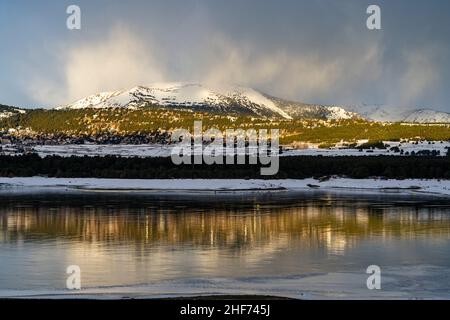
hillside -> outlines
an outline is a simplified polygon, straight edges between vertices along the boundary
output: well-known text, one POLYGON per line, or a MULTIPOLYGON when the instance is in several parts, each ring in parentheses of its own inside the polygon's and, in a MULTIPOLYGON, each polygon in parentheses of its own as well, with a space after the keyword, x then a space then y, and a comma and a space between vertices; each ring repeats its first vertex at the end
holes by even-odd
POLYGON ((152 84, 147 86, 137 86, 130 89, 97 93, 83 98, 70 104, 57 107, 57 109, 80 109, 93 108, 97 109, 112 108, 126 108, 133 109, 151 106, 170 108, 195 112, 204 112, 216 114, 235 116, 248 116, 271 119, 305 119, 328 120, 361 119, 384 122, 437 123, 450 123, 450 114, 433 110, 382 105, 367 105, 345 106, 313 104, 287 100, 267 94, 251 88, 232 85, 218 86, 210 86, 198 83, 174 82, 152 84))
POLYGON ((394 122, 417 123, 450 123, 450 113, 442 112, 429 109, 423 109, 411 107, 401 107, 389 105, 371 105, 363 104, 361 105, 344 107, 346 110, 358 113, 362 117, 368 120, 382 122, 394 122))
MULTIPOLYGON (((172 131, 178 128, 192 128, 194 121, 202 119, 204 129, 213 127, 223 130, 230 128, 253 128, 280 129, 281 144, 294 144, 298 142, 308 142, 328 146, 343 141, 351 143, 359 140, 382 141, 397 141, 402 139, 439 141, 450 140, 450 114, 429 110, 419 110, 415 111, 377 106, 364 105, 357 107, 328 106, 296 102, 274 97, 250 88, 236 86, 212 87, 194 83, 161 83, 148 86, 140 86, 125 90, 99 93, 81 99, 73 103, 52 109, 23 109, 0 105, 0 128, 1 136, 29 137, 43 141, 51 137, 90 137, 106 136, 106 138, 94 139, 95 142, 107 142, 128 143, 133 140, 140 144, 149 141, 166 141, 172 131), (125 140, 112 138, 128 136, 125 140), (384 121, 374 121, 375 118, 387 119, 384 121), (133 135, 146 137, 134 139, 133 135)), ((62 138, 55 143, 63 143, 62 138)))
MULTIPOLYGON (((230 85, 226 86, 209 86, 197 83, 173 82, 168 82, 142 86, 136 86, 130 89, 97 93, 80 99, 72 103, 56 107, 55 110, 82 110, 95 109, 99 110, 120 109, 135 110, 145 108, 173 110, 178 113, 183 111, 193 113, 198 112, 237 118, 248 117, 274 121, 285 120, 322 120, 326 121, 337 120, 363 120, 382 122, 433 123, 450 123, 450 114, 429 109, 404 108, 382 105, 368 105, 346 106, 311 104, 278 98, 251 88, 230 85)), ((0 105, 0 118, 8 118, 19 113, 25 113, 25 110, 7 106, 0 105)), ((107 111, 113 113, 117 111, 107 111)))
POLYGON ((128 108, 138 108, 148 106, 154 106, 193 111, 197 111, 236 116, 248 116, 281 119, 347 119, 359 117, 356 113, 347 112, 343 108, 314 105, 288 101, 265 94, 251 88, 232 86, 213 87, 195 83, 159 83, 147 86, 138 86, 127 90, 98 93, 81 99, 73 103, 57 108, 62 109, 109 108, 113 107, 128 108))
POLYGON ((8 118, 0 119, 0 130, 7 134, 10 128, 15 128, 14 132, 9 134, 21 137, 35 137, 40 135, 55 136, 77 136, 90 137, 102 135, 113 136, 146 135, 158 135, 165 132, 169 133, 178 128, 192 129, 195 120, 202 120, 204 129, 213 127, 223 130, 230 128, 255 129, 263 128, 268 129, 274 128, 280 130, 280 142, 284 144, 299 142, 308 142, 326 145, 340 142, 341 140, 349 142, 366 139, 373 141, 397 141, 401 139, 420 140, 450 140, 450 125, 438 125, 387 123, 371 122, 361 119, 335 120, 292 120, 286 119, 274 120, 247 116, 235 117, 203 112, 195 112, 170 108, 144 107, 139 109, 119 108, 97 109, 93 108, 81 109, 45 110, 31 110, 25 113, 20 113, 8 118))
POLYGON ((404 120, 405 122, 418 123, 450 123, 450 114, 448 113, 443 112, 439 112, 432 110, 418 110, 408 115, 404 120))
POLYGON ((8 118, 18 114, 21 113, 25 113, 26 111, 22 109, 21 109, 11 106, 4 105, 0 104, 0 119, 8 118))

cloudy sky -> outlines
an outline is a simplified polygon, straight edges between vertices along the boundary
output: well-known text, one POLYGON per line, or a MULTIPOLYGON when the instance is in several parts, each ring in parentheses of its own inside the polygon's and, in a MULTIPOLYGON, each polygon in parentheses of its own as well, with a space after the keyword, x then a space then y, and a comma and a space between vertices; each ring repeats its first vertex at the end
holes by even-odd
POLYGON ((331 104, 384 104, 392 106, 427 107, 450 112, 450 1, 438 0, 419 1, 411 0, 320 0, 316 1, 282 0, 128 0, 44 1, 0 0, 0 104, 30 107, 50 107, 71 102, 92 93, 121 89, 163 81, 192 81, 216 84, 234 84, 250 86, 276 96, 305 102, 331 104), (367 30, 366 25, 366 9, 371 3, 381 6, 382 30, 367 30), (81 30, 67 30, 66 25, 66 9, 71 3, 81 7, 81 30))

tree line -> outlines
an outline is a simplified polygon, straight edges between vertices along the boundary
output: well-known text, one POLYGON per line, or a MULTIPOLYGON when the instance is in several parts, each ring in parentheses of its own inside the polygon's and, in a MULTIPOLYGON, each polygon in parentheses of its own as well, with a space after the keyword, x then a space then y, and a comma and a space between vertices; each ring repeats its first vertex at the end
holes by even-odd
POLYGON ((70 157, 50 156, 42 158, 37 155, 32 155, 0 156, 0 177, 19 177, 40 176, 73 178, 78 177, 149 179, 196 178, 239 179, 298 179, 336 175, 354 178, 382 177, 396 179, 416 178, 425 179, 450 179, 450 157, 414 156, 405 157, 393 156, 359 156, 355 157, 341 156, 330 157, 314 156, 298 156, 280 157, 280 166, 278 174, 274 176, 260 176, 260 165, 247 164, 243 165, 204 165, 174 165, 170 158, 126 158, 113 156, 97 157, 70 157))

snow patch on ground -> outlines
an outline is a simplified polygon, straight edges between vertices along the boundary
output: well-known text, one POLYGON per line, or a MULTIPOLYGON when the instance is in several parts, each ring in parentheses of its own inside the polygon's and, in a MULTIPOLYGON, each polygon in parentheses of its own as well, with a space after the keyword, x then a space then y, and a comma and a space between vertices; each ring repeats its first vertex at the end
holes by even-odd
POLYGON ((129 145, 105 145, 85 144, 83 145, 42 145, 33 147, 33 150, 41 157, 52 155, 56 155, 65 157, 76 156, 101 156, 114 155, 124 157, 169 157, 171 153, 172 147, 167 145, 153 144, 129 145))
MULTIPOLYGON (((52 155, 67 156, 98 156, 115 155, 123 157, 170 157, 173 146, 169 145, 153 144, 129 145, 105 145, 86 144, 82 145, 39 145, 33 147, 33 151, 42 157, 52 155)), ((318 144, 306 144, 307 147, 302 149, 288 149, 279 156, 315 156, 319 155, 324 156, 374 156, 379 155, 402 156, 399 152, 394 152, 389 148, 396 147, 404 151, 403 155, 410 154, 414 151, 416 153, 422 150, 439 151, 441 156, 445 156, 450 145, 450 141, 429 143, 428 141, 421 141, 416 144, 411 142, 399 142, 385 141, 384 143, 388 145, 387 149, 362 150, 349 148, 342 148, 338 147, 326 149, 318 148, 318 144)), ((7 146, 3 146, 6 151, 7 146)))
POLYGON ((398 180, 334 178, 324 181, 320 181, 312 178, 299 180, 292 179, 276 180, 212 179, 111 179, 89 178, 57 178, 35 177, 17 177, 15 178, 0 178, 0 189, 11 188, 65 188, 69 190, 102 191, 164 191, 205 192, 264 191, 268 192, 285 190, 289 191, 312 190, 359 192, 369 191, 378 192, 417 193, 422 194, 450 196, 450 181, 433 179, 427 180, 414 179, 398 180))
POLYGON ((315 156, 319 155, 324 156, 376 156, 380 155, 399 156, 404 156, 411 155, 412 152, 416 153, 420 151, 427 150, 431 152, 434 151, 439 151, 439 156, 446 156, 448 148, 450 148, 450 142, 446 141, 441 142, 437 141, 430 142, 428 141, 409 142, 387 141, 382 142, 387 145, 387 149, 362 149, 361 151, 357 148, 336 147, 323 149, 319 148, 317 144, 309 144, 307 148, 301 149, 287 149, 281 156, 297 156, 302 155, 315 156), (390 149, 398 146, 399 150, 403 150, 403 155, 399 152, 395 152, 390 149))

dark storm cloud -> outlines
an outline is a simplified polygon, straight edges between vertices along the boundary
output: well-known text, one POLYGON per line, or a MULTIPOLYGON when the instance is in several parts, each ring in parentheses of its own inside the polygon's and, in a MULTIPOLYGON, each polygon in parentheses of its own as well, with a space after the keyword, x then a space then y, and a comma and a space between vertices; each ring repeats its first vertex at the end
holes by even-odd
POLYGON ((450 78, 448 33, 450 35, 450 3, 443 1, 288 1, 233 0, 175 1, 78 1, 82 11, 82 30, 70 31, 65 28, 65 9, 71 1, 45 1, 33 2, 0 0, 0 38, 4 48, 0 53, 0 102, 9 104, 55 106, 98 91, 111 90, 159 81, 199 81, 215 83, 234 83, 254 87, 274 95, 301 101, 334 104, 357 104, 362 103, 430 107, 450 111, 447 84, 450 78), (369 4, 378 4, 382 10, 382 31, 371 31, 366 28, 366 9, 369 4))

